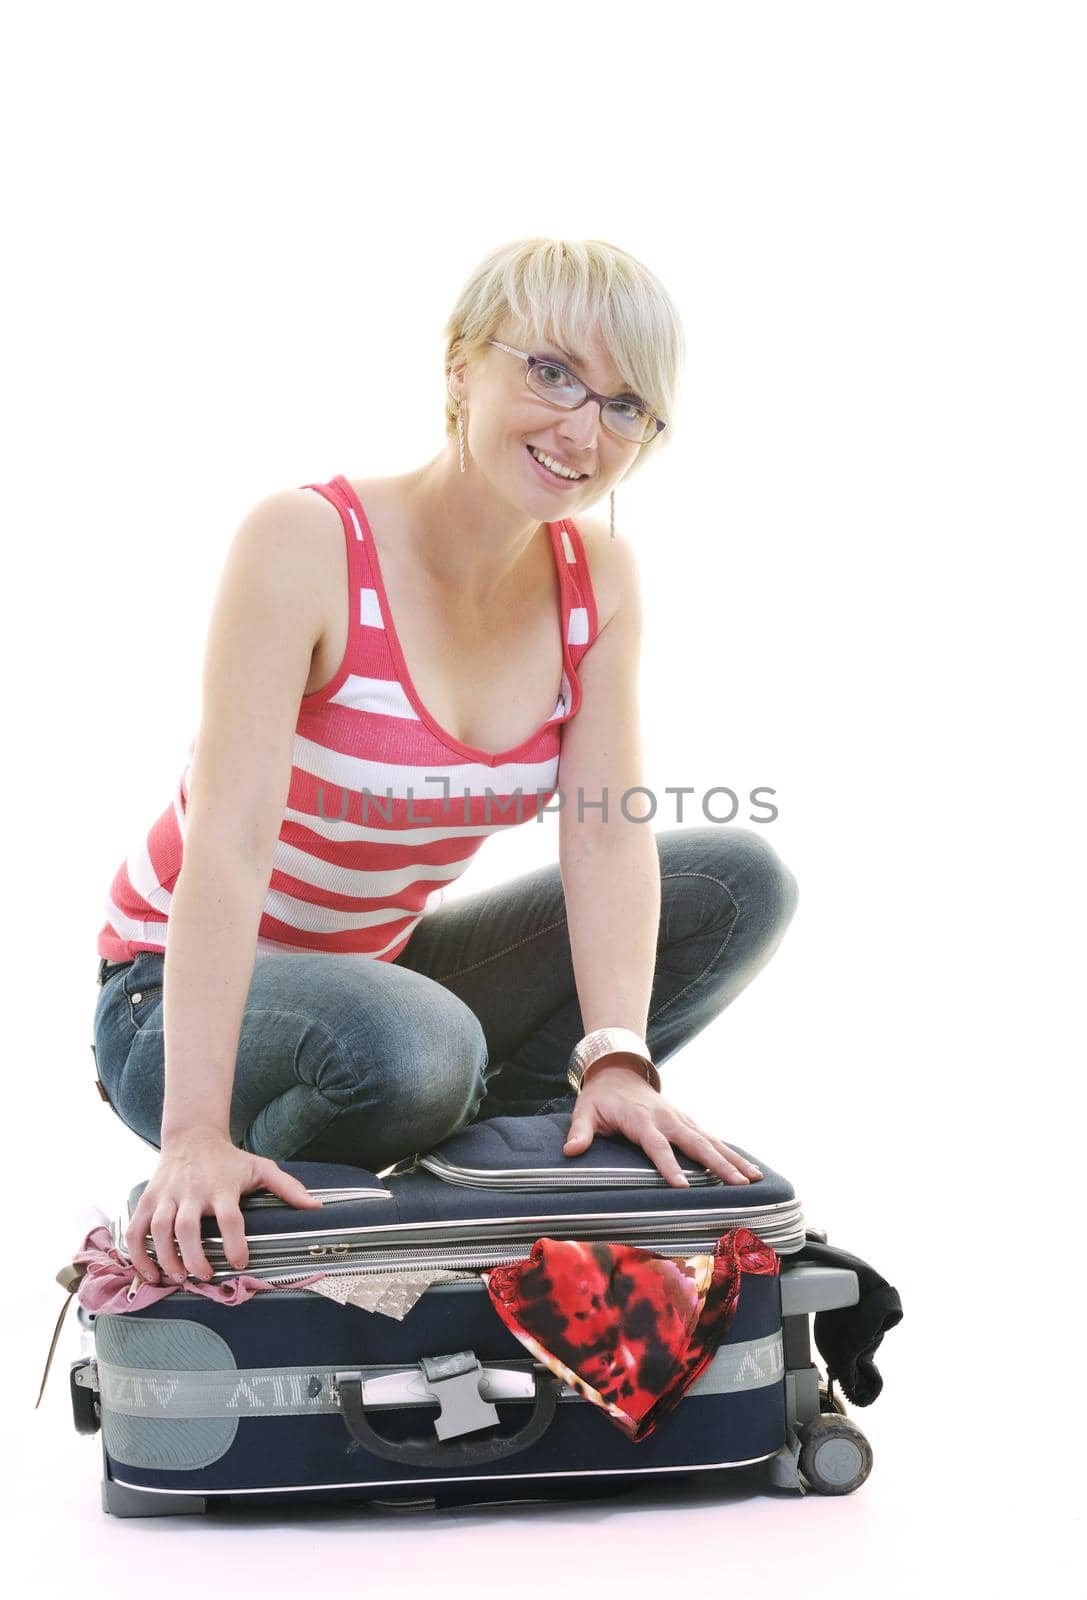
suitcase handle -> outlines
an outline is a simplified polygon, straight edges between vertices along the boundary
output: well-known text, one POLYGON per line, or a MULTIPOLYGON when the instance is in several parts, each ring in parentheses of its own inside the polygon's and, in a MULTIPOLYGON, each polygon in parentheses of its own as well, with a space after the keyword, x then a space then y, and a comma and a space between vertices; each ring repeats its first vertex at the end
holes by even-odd
POLYGON ((443 1408, 435 1423, 438 1439, 414 1438, 393 1441, 376 1432, 367 1419, 361 1372, 336 1372, 336 1388, 344 1421, 352 1437, 374 1455, 396 1462, 443 1469, 489 1463, 517 1453, 536 1442, 550 1426, 558 1403, 558 1382, 551 1373, 529 1361, 502 1361, 502 1367, 530 1372, 534 1380, 534 1409, 526 1425, 514 1434, 481 1441, 448 1437, 495 1424, 499 1416, 493 1405, 481 1399, 478 1386, 483 1370, 473 1352, 460 1352, 453 1356, 425 1358, 419 1363, 427 1393, 443 1408))

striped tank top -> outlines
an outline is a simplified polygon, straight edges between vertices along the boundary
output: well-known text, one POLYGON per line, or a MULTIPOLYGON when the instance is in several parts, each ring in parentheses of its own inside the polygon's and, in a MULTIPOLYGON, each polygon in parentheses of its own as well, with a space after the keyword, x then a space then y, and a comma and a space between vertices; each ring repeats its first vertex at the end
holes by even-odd
MULTIPOLYGON (((365 511, 348 479, 339 474, 329 482, 301 485, 325 496, 340 512, 346 538, 350 595, 348 644, 339 669, 329 684, 301 698, 293 748, 290 784, 258 932, 257 953, 333 952, 393 961, 407 945, 418 922, 442 900, 444 888, 462 874, 487 837, 499 829, 533 820, 557 791, 562 725, 577 713, 582 699, 577 667, 597 635, 598 615, 583 543, 572 520, 547 524, 560 588, 563 665, 557 706, 541 727, 519 744, 494 755, 465 745, 443 730, 420 700, 405 663, 365 511)), ((142 950, 164 951, 172 892, 182 865, 189 780, 197 734, 170 804, 115 872, 96 946, 100 957, 125 962, 142 950)))

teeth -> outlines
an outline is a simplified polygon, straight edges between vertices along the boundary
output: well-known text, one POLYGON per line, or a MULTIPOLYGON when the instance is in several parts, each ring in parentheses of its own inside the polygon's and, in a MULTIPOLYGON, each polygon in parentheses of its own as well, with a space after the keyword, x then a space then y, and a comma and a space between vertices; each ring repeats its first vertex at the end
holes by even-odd
POLYGON ((530 451, 536 459, 557 475, 570 479, 581 478, 581 474, 570 471, 545 453, 530 446, 530 451))

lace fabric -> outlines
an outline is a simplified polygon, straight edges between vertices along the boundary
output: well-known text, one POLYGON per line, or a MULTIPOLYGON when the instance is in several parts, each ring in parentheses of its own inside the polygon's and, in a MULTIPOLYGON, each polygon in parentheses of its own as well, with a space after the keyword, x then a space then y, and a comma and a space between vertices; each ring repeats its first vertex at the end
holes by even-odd
POLYGON ((460 1279, 477 1280, 480 1274, 473 1271, 446 1269, 426 1269, 418 1271, 404 1271, 388 1274, 363 1273, 330 1275, 308 1286, 312 1291, 335 1301, 343 1306, 352 1306, 399 1320, 403 1319, 426 1291, 434 1284, 460 1279))

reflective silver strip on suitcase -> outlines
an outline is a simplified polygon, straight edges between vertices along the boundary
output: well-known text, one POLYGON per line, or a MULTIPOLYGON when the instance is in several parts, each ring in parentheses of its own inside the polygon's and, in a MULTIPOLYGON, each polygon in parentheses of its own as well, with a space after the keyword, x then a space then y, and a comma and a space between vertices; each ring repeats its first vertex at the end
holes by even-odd
MULTIPOLYGON (((130 1367, 98 1360, 95 1375, 103 1408, 120 1415, 174 1419, 288 1416, 339 1412, 340 1408, 335 1379, 338 1369, 308 1366, 184 1371, 130 1367)), ((720 1346, 706 1369, 685 1392, 684 1399, 749 1390, 780 1382, 785 1371, 781 1331, 761 1338, 720 1346)), ((364 1404, 377 1408, 434 1405, 418 1364, 398 1367, 364 1366, 353 1369, 362 1375, 364 1404)), ((505 1369, 498 1363, 481 1363, 480 1397, 488 1401, 532 1401, 536 1389, 532 1373, 505 1369)), ((589 1404, 574 1388, 562 1384, 559 1400, 589 1404)))

